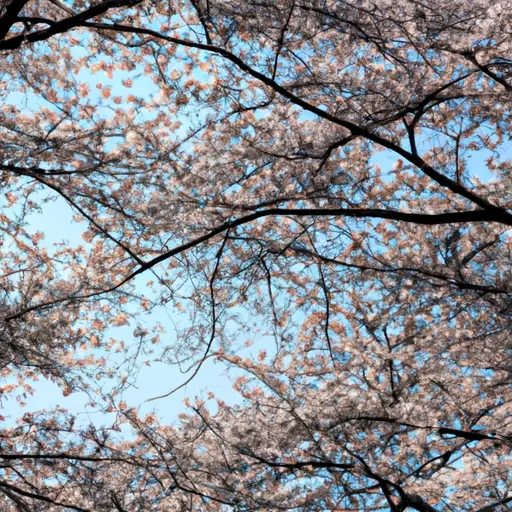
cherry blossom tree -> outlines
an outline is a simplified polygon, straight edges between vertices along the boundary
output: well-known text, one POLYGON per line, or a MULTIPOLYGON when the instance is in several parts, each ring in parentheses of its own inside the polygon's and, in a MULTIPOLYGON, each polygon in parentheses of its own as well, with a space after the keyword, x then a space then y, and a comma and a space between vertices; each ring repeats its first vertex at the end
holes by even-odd
MULTIPOLYGON (((0 4, 1 325, 2 399, 30 400, 31 381, 44 377, 60 385, 64 395, 85 390, 93 407, 116 417, 113 426, 84 425, 63 409, 26 414, 0 430, 0 499, 4 510, 336 510, 501 511, 511 505, 511 279, 512 173, 510 155, 512 68, 512 2, 508 0, 393 0, 159 1, 3 0, 0 4), (212 394, 189 399, 189 411, 170 426, 122 401, 122 390, 135 381, 140 365, 160 361, 189 369, 184 385, 200 373, 207 358, 228 367, 241 401, 234 405, 212 394), (72 219, 82 241, 46 243, 60 228, 44 224, 47 206, 56 202, 72 219), (180 319, 173 329, 154 320, 160 309, 180 319), (110 331, 131 328, 130 339, 110 331)), ((163 385, 150 397, 160 404, 175 391, 163 385)))

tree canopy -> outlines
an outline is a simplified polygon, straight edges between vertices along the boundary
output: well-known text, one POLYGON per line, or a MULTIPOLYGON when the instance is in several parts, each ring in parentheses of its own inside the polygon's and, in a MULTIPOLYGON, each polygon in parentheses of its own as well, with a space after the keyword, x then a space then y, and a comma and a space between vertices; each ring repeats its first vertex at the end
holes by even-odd
MULTIPOLYGON (((499 512, 512 507, 512 254, 512 182, 511 143, 512 85, 512 1, 508 0, 0 0, 0 375, 0 398, 6 411, 14 399, 26 404, 41 377, 55 382, 65 395, 87 392, 92 407, 115 422, 84 423, 62 408, 0 419, 0 509, 8 511, 168 511, 233 510, 444 511, 499 512), (214 394, 189 398, 188 411, 169 424, 123 400, 123 390, 136 383, 140 366, 157 362, 187 370, 183 386, 196 377, 210 359, 226 365, 239 398, 234 404, 214 394), (54 204, 74 223, 75 239, 45 220, 48 206, 54 204)), ((151 396, 158 410, 175 390, 162 381, 151 396)))

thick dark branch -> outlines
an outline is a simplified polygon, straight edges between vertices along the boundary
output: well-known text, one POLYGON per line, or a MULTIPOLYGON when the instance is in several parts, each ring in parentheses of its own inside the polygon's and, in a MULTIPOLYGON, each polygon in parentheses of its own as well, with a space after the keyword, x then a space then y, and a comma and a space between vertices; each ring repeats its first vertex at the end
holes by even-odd
POLYGON ((347 417, 343 418, 330 428, 333 428, 339 424, 353 421, 380 422, 392 424, 413 429, 423 429, 432 431, 442 435, 451 435, 455 437, 465 439, 471 441, 481 441, 485 440, 498 441, 504 437, 498 437, 494 434, 489 435, 478 431, 470 431, 444 427, 437 427, 425 425, 419 425, 398 420, 394 418, 385 416, 374 416, 358 415, 360 416, 347 417))
POLYGON ((438 512, 438 510, 427 503, 426 503, 424 499, 417 495, 411 495, 407 494, 405 499, 402 500, 402 505, 413 508, 419 512, 438 512))
POLYGON ((330 461, 325 461, 315 460, 291 462, 292 463, 278 462, 271 461, 252 453, 244 453, 244 455, 257 460, 261 463, 270 467, 287 469, 292 471, 295 470, 311 468, 320 469, 330 469, 328 468, 343 470, 353 469, 356 465, 349 463, 337 463, 330 461))
POLYGON ((115 457, 99 457, 75 455, 64 453, 54 453, 42 454, 26 453, 12 454, 0 453, 0 459, 7 460, 68 460, 73 461, 96 462, 106 461, 110 462, 114 461, 121 462, 128 462, 124 459, 115 457))
MULTIPOLYGON (((33 32, 29 34, 20 35, 5 39, 0 42, 0 50, 12 50, 18 48, 24 44, 46 40, 54 35, 82 26, 88 20, 106 13, 110 10, 123 7, 132 7, 142 2, 144 0, 110 0, 94 6, 82 12, 64 19, 55 23, 46 29, 33 32)), ((26 4, 22 0, 18 4, 26 4)), ((2 20, 6 19, 4 14, 2 20)), ((2 32, 0 27, 0 37, 2 32)))
POLYGON ((109 288, 88 294, 63 298, 31 306, 17 313, 4 318, 5 322, 19 318, 32 311, 47 308, 63 302, 82 300, 91 298, 115 291, 137 276, 168 259, 203 243, 230 229, 247 224, 258 219, 269 216, 324 217, 373 218, 393 220, 424 225, 434 225, 473 222, 504 222, 501 218, 496 219, 495 212, 487 210, 474 210, 430 215, 426 214, 403 212, 392 210, 372 209, 320 208, 274 208, 258 211, 231 221, 226 222, 217 227, 212 229, 205 234, 172 249, 142 264, 131 273, 116 284, 109 288))
POLYGON ((67 503, 59 502, 41 494, 30 492, 8 483, 0 481, 0 488, 4 488, 19 495, 36 500, 41 501, 57 506, 74 510, 81 512, 88 512, 91 510, 67 503))
POLYGON ((451 435, 469 440, 470 441, 495 440, 496 440, 496 437, 487 435, 476 431, 465 431, 457 429, 447 428, 438 428, 438 433, 442 435, 451 435))
MULTIPOLYGON (((255 212, 232 221, 228 221, 202 236, 175 248, 154 258, 137 269, 131 277, 126 278, 126 281, 165 260, 202 243, 228 230, 251 222, 264 217, 275 216, 315 217, 317 216, 330 217, 372 218, 395 220, 410 223, 425 225, 436 225, 472 222, 500 222, 495 216, 493 212, 482 210, 473 210, 461 212, 453 212, 433 215, 377 209, 315 208, 272 208, 255 212)), ((507 225, 512 225, 512 221, 507 225)))
POLYGON ((0 41, 6 37, 10 30, 13 24, 15 24, 18 20, 18 16, 21 11, 28 2, 30 0, 12 0, 6 7, 3 15, 0 19, 0 41))
POLYGON ((511 496, 486 506, 475 511, 476 512, 490 512, 494 510, 502 505, 504 505, 512 501, 512 496, 511 496))
POLYGON ((47 177, 56 176, 69 176, 77 174, 90 174, 100 169, 103 164, 99 164, 81 169, 72 170, 58 169, 46 169, 36 166, 26 167, 22 167, 11 165, 0 164, 0 171, 6 171, 21 175, 34 177, 34 174, 47 177))
POLYGON ((126 512, 124 508, 122 506, 116 494, 113 492, 111 497, 113 504, 118 512, 126 512))
POLYGON ((490 78, 504 87, 508 92, 512 92, 512 86, 505 79, 501 77, 490 69, 491 64, 489 65, 483 65, 479 63, 474 53, 472 52, 463 52, 462 55, 467 59, 474 64, 486 75, 490 78))

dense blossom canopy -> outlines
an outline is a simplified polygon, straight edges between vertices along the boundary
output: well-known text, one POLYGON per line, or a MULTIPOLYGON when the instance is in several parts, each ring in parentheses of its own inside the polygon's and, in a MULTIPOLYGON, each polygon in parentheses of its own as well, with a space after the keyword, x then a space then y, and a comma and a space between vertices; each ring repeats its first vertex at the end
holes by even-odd
MULTIPOLYGON (((62 408, 0 419, 0 509, 5 511, 360 510, 498 512, 512 507, 512 235, 511 117, 512 113, 512 0, 0 0, 0 396, 7 411, 11 399, 29 402, 34 380, 44 377, 60 386, 64 395, 86 391, 91 406, 116 420, 86 425, 62 408), (156 361, 188 369, 188 381, 200 373, 207 359, 228 367, 240 399, 233 404, 214 394, 189 399, 188 412, 167 425, 154 414, 145 415, 121 398, 142 365, 156 361), (49 206, 57 204, 81 238, 69 240, 45 220, 49 206), (176 322, 163 325, 161 311, 176 322)), ((162 381, 152 395, 157 408, 174 391, 162 381)))

